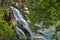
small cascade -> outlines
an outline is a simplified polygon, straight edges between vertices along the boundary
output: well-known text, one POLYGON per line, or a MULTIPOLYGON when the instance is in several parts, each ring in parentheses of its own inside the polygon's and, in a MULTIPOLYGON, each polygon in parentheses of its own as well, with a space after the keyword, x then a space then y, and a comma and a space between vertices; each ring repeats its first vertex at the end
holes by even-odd
MULTIPOLYGON (((33 34, 30 28, 28 23, 26 21, 22 15, 19 10, 13 7, 10 8, 12 9, 15 20, 22 24, 23 25, 23 29, 24 27, 28 32, 31 38, 31 40, 33 40, 33 34)), ((18 36, 20 33, 20 32, 25 36, 24 32, 19 28, 18 27, 16 24, 15 29, 18 36)))
MULTIPOLYGON (((41 40, 42 39, 42 40, 47 40, 43 36, 33 36, 33 32, 31 30, 28 23, 26 21, 22 15, 19 10, 11 6, 10 8, 12 9, 14 17, 17 23, 16 23, 16 25, 14 25, 14 30, 16 31, 16 33, 19 39, 20 40, 21 36, 20 34, 22 34, 22 36, 29 38, 29 39, 26 40, 34 40, 34 38, 38 38, 38 40, 41 40), (26 33, 23 30, 25 29, 28 32, 28 37, 26 36, 26 33), (18 26, 18 23, 22 24, 23 26, 18 26), (21 28, 21 27, 23 27, 21 28), (22 28, 23 28, 23 29, 22 28)), ((25 40, 25 39, 24 40, 25 40)))

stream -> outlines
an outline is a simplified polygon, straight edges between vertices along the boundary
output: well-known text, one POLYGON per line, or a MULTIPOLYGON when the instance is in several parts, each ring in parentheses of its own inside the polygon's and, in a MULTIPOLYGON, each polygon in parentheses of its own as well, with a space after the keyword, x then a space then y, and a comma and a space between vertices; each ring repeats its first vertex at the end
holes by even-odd
MULTIPOLYGON (((33 35, 28 23, 26 21, 22 15, 19 10, 13 7, 11 7, 11 8, 13 12, 14 17, 16 21, 17 22, 17 21, 23 25, 23 28, 27 30, 30 36, 31 40, 33 40, 33 35)), ((19 28, 17 23, 16 23, 15 28, 14 28, 19 38, 20 38, 20 35, 18 34, 22 33, 24 37, 25 35, 25 34, 22 29, 19 28)))
MULTIPOLYGON (((31 30, 29 25, 26 21, 23 16, 18 9, 15 8, 11 6, 10 8, 12 9, 14 17, 16 21, 17 22, 18 22, 22 24, 23 26, 24 29, 23 29, 21 28, 22 26, 20 26, 19 28, 18 23, 15 23, 17 24, 13 26, 15 26, 14 29, 15 30, 17 35, 19 39, 20 40, 21 40, 21 35, 25 37, 27 37, 24 31, 23 30, 25 29, 27 31, 29 35, 29 38, 31 38, 26 40, 33 40, 34 38, 42 38, 44 40, 51 40, 52 34, 41 36, 34 36, 32 31, 31 30)), ((59 37, 60 33, 59 31, 57 34, 58 35, 58 39, 60 40, 60 35, 59 37)), ((25 40, 25 39, 24 38, 24 40, 25 40)), ((39 40, 40 40, 41 39, 39 39, 39 40)))

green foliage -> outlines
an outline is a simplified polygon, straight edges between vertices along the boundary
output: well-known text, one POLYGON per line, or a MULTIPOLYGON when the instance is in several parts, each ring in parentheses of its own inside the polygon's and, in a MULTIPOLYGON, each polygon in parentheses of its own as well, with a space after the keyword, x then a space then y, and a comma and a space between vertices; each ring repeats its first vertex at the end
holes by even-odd
MULTIPOLYGON (((31 8, 31 14, 30 15, 26 14, 23 14, 26 19, 26 20, 30 20, 31 21, 30 25, 33 30, 35 29, 35 22, 39 21, 43 21, 43 26, 44 24, 46 29, 47 28, 51 26, 52 26, 56 28, 56 32, 59 31, 60 31, 60 0, 35 0, 32 2, 29 0, 27 0, 27 5, 29 8, 30 10, 31 8)), ((12 38, 11 39, 11 40, 16 37, 14 37, 14 32, 11 27, 3 18, 4 13, 2 8, 0 8, 0 35, 1 33, 0 37, 7 36, 8 36, 8 39, 12 38)), ((54 36, 56 37, 53 37, 57 39, 57 35, 55 34, 54 36)), ((4 2, 6 3, 5 0, 4 2)), ((11 6, 11 3, 10 4, 11 6)))
POLYGON ((2 8, 0 8, 0 40, 16 40, 16 36, 15 35, 14 30, 12 30, 12 27, 8 24, 10 23, 8 23, 3 19, 4 13, 4 9, 2 8))
MULTIPOLYGON (((57 21, 60 21, 60 5, 59 7, 60 3, 58 1, 60 0, 36 0, 33 2, 32 2, 28 0, 27 2, 27 6, 32 10, 30 15, 27 16, 27 18, 28 16, 31 21, 31 27, 34 28, 35 26, 34 25, 36 21, 43 21, 45 23, 42 23, 46 26, 44 27, 48 27, 51 26, 56 25, 57 21)), ((59 25, 60 25, 60 24, 59 23, 59 25)), ((56 28, 57 28, 57 27, 56 26, 56 28)), ((57 30, 58 32, 58 29, 57 30)))
MULTIPOLYGON (((31 21, 31 28, 35 29, 35 22, 39 21, 43 21, 43 26, 44 24, 45 28, 47 28, 51 26, 55 27, 56 28, 56 32, 60 31, 60 1, 58 0, 35 0, 33 3, 28 0, 27 2, 27 6, 32 10, 30 15, 27 16, 27 18, 28 16, 31 21)), ((55 39, 54 40, 56 39, 57 40, 58 40, 57 34, 52 35, 55 37, 51 37, 55 39)))

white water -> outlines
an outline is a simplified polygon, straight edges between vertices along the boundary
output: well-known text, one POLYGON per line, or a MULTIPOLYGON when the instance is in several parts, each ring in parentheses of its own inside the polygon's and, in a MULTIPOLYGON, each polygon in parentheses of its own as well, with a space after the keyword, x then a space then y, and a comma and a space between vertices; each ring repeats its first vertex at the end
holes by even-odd
POLYGON ((22 30, 17 27, 19 26, 15 26, 15 28, 14 28, 17 34, 19 35, 21 32, 25 37, 25 34, 22 30))
MULTIPOLYGON (((33 34, 30 28, 28 23, 27 23, 22 15, 19 10, 13 7, 10 8, 13 10, 13 13, 15 20, 19 22, 20 24, 21 22, 23 26, 30 34, 31 40, 33 40, 33 34)), ((19 29, 21 28, 16 28, 18 27, 15 28, 18 34, 19 34, 19 31, 23 33, 23 35, 25 35, 23 31, 21 30, 19 29)))
MULTIPOLYGON (((43 40, 47 40, 42 36, 33 36, 33 34, 30 28, 28 23, 26 21, 22 15, 19 10, 13 7, 10 8, 12 9, 15 20, 22 24, 25 29, 31 34, 29 34, 31 39, 32 40, 34 39, 32 38, 42 38, 43 40)), ((20 37, 19 34, 22 33, 22 35, 26 36, 25 35, 25 34, 16 24, 15 28, 14 28, 18 36, 20 37)))

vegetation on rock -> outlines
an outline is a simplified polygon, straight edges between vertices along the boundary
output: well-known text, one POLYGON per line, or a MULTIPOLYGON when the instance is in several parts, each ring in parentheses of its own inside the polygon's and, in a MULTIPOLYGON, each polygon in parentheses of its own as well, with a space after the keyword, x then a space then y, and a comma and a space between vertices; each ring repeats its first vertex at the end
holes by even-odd
MULTIPOLYGON (((36 29, 36 26, 35 25, 36 22, 40 22, 40 21, 43 21, 43 28, 48 28, 49 27, 52 26, 56 28, 56 31, 54 36, 58 36, 56 35, 56 32, 60 31, 60 1, 59 0, 34 0, 33 1, 32 0, 30 1, 30 0, 28 0, 26 1, 26 6, 31 10, 30 14, 28 14, 22 11, 22 13, 25 18, 30 23, 30 27, 32 28, 32 30, 35 30, 36 29)), ((0 6, 3 6, 3 7, 0 7, 0 40, 15 40, 16 39, 15 33, 14 33, 14 30, 13 30, 11 25, 9 25, 9 23, 3 19, 3 16, 4 16, 4 8, 5 8, 5 5, 6 5, 6 9, 7 9, 7 6, 9 8, 10 5, 14 6, 12 5, 12 1, 9 2, 9 1, 7 2, 7 0, 5 0, 0 2, 1 5, 0 6), (6 4, 7 4, 7 5, 6 4), (7 39, 6 39, 7 38, 7 39)), ((21 7, 20 9, 22 9, 21 7)), ((55 37, 57 39, 57 37, 55 37)), ((17 5, 20 6, 20 5, 17 5)), ((18 8, 18 7, 17 7, 18 8)))

